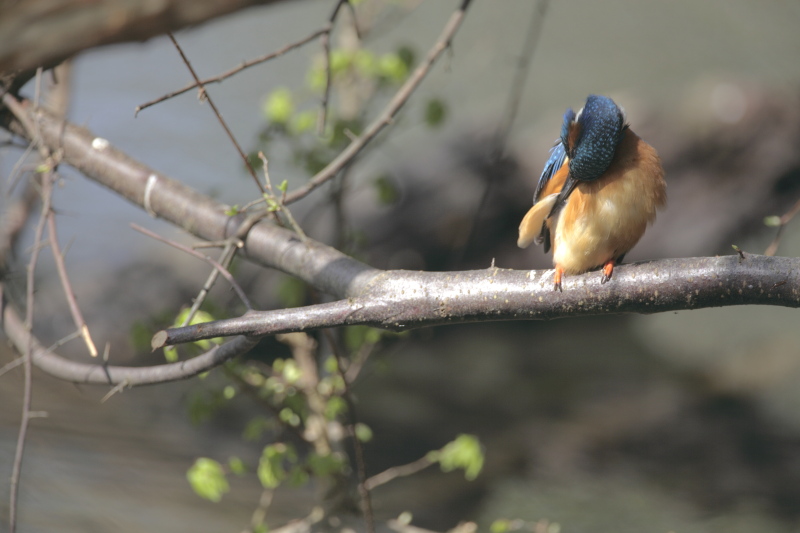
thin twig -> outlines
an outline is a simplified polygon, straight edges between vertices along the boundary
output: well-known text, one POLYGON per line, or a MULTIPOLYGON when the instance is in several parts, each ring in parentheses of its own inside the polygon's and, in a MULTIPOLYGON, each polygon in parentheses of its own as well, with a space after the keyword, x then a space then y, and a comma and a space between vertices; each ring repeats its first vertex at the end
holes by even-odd
POLYGON ((262 162, 266 186, 268 192, 264 195, 274 202, 274 207, 286 217, 291 227, 298 235, 301 241, 305 242, 309 239, 294 218, 291 212, 285 204, 285 191, 283 191, 280 199, 276 198, 270 179, 268 169, 268 160, 262 151, 258 155, 262 162))
POLYGON ((135 115, 147 108, 187 92, 201 85, 207 85, 213 83, 218 83, 242 71, 251 67, 281 56, 290 51, 314 40, 330 31, 330 24, 324 27, 316 30, 307 36, 295 42, 286 45, 276 51, 254 59, 244 62, 238 66, 222 74, 202 80, 199 84, 196 82, 191 83, 182 88, 140 105, 135 108, 135 115))
POLYGON ((343 383, 344 389, 342 396, 348 406, 349 421, 348 425, 353 444, 358 482, 358 490, 361 500, 365 521, 366 533, 375 533, 375 522, 370 492, 367 485, 366 468, 362 444, 357 436, 356 427, 359 423, 359 419, 349 384, 346 378, 344 366, 344 358, 340 352, 333 334, 329 329, 324 329, 323 333, 328 341, 337 363, 337 371, 343 383))
POLYGON ((392 123, 394 118, 422 81, 438 58, 449 46, 455 34, 461 25, 471 0, 462 0, 461 4, 449 19, 437 41, 429 51, 425 59, 410 76, 397 92, 377 119, 366 128, 363 134, 349 144, 338 156, 319 172, 305 185, 296 189, 287 195, 285 203, 290 204, 303 198, 311 192, 335 176, 354 159, 367 144, 373 139, 387 126, 392 123))
MULTIPOLYGON (((129 224, 135 230, 156 240, 160 241, 208 263, 231 284, 232 287, 248 310, 253 309, 251 303, 242 289, 224 265, 217 261, 188 247, 174 241, 161 236, 134 223, 129 224)), ((232 242, 230 249, 235 251, 236 247, 232 242)), ((223 251, 223 263, 226 259, 226 253, 223 251)))
POLYGON ((338 0, 336 5, 328 21, 328 30, 322 34, 321 42, 323 50, 323 67, 326 77, 326 81, 317 122, 317 130, 319 135, 323 135, 326 123, 330 91, 332 83, 332 76, 330 60, 330 35, 332 31, 335 20, 343 4, 349 4, 349 0, 338 0))
POLYGON ((782 236, 784 230, 786 226, 800 211, 800 200, 798 200, 791 209, 779 218, 778 229, 775 237, 766 250, 764 255, 769 256, 774 256, 777 252, 782 236))
POLYGON ((70 281, 67 273, 64 258, 58 242, 54 211, 49 209, 47 215, 48 232, 50 241, 50 247, 52 251, 57 272, 68 303, 69 309, 76 327, 84 341, 91 356, 95 357, 99 354, 79 307, 70 281))
MULTIPOLYGON (((16 530, 18 493, 25 443, 29 422, 32 417, 31 409, 32 399, 32 363, 33 343, 30 339, 20 351, 23 353, 24 383, 21 419, 10 481, 9 522, 9 532, 14 533, 16 530)), ((26 294, 26 313, 24 326, 31 339, 34 313, 34 295, 35 271, 40 251, 47 216, 51 208, 52 176, 51 172, 41 173, 42 202, 42 210, 35 230, 34 243, 27 269, 26 294)), ((3 102, 24 126, 43 160, 49 158, 49 151, 42 142, 38 127, 30 119, 22 105, 11 95, 7 93, 2 96, 3 102)), ((37 85, 41 78, 42 68, 37 70, 37 85)))
POLYGON ((168 33, 168 36, 172 42, 205 98, 208 102, 216 117, 236 149, 244 164, 260 191, 264 193, 264 189, 251 166, 244 152, 232 133, 212 99, 209 93, 205 90, 205 86, 198 76, 187 57, 175 38, 172 33, 168 33))
POLYGON ((367 479, 365 484, 370 491, 377 487, 393 480, 399 477, 403 477, 411 475, 423 470, 436 463, 430 459, 426 455, 419 459, 408 464, 394 467, 388 469, 367 479))

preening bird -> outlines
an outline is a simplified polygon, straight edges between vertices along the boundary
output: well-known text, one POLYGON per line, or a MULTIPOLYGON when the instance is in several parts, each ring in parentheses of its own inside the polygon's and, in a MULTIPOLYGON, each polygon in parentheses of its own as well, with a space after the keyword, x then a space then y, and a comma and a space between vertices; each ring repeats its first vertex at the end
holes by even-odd
POLYGON ((648 224, 655 220, 656 210, 666 205, 666 187, 662 165, 655 149, 636 135, 625 122, 623 112, 610 98, 590 94, 584 106, 577 114, 571 108, 565 112, 560 138, 552 149, 538 182, 533 199, 534 204, 522 220, 519 232, 518 247, 525 248, 532 242, 543 244, 546 253, 552 247, 555 270, 554 289, 561 291, 564 274, 575 275, 602 266, 601 284, 610 280, 615 267, 642 237, 648 224))

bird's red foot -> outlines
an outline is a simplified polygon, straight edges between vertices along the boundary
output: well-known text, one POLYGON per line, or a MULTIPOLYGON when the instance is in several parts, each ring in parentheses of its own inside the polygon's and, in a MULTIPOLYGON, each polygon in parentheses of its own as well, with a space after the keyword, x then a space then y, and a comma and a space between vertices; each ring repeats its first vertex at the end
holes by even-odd
POLYGON ((556 266, 555 270, 554 281, 554 291, 556 290, 562 293, 562 278, 564 274, 564 270, 561 266, 556 266))
POLYGON ((610 280, 612 276, 615 263, 614 259, 608 261, 604 264, 602 269, 603 275, 601 279, 601 284, 604 284, 610 280))

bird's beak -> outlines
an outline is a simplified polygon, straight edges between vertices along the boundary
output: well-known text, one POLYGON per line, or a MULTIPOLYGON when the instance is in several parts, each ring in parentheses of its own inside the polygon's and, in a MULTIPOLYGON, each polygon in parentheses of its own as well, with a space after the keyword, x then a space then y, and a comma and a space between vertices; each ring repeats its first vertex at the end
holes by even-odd
POLYGON ((571 172, 570 172, 567 177, 563 186, 547 218, 549 218, 556 214, 564 205, 570 195, 578 184, 580 180, 574 178, 571 172))

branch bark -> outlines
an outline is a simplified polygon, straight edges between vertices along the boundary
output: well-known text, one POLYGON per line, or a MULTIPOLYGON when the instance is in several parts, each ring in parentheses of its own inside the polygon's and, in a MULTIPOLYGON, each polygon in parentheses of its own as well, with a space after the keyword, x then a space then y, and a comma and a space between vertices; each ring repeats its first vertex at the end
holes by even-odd
POLYGON ((526 271, 491 268, 486 270, 443 272, 383 271, 358 297, 309 307, 247 313, 241 317, 158 332, 153 339, 153 348, 222 336, 239 335, 265 335, 357 324, 396 330, 466 322, 510 320, 545 320, 568 317, 624 313, 649 313, 738 305, 772 305, 800 308, 800 259, 744 254, 744 259, 734 256, 661 260, 616 267, 612 281, 602 286, 597 271, 565 278, 563 293, 553 291, 552 270, 526 271))
POLYGON ((89 2, 73 0, 38 0, 34 2, 0 2, 0 73, 33 70, 40 66, 49 68, 86 49, 102 45, 133 41, 143 41, 158 35, 201 23, 252 6, 274 3, 280 0, 161 0, 146 2, 134 0, 97 0, 89 2))

